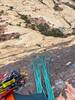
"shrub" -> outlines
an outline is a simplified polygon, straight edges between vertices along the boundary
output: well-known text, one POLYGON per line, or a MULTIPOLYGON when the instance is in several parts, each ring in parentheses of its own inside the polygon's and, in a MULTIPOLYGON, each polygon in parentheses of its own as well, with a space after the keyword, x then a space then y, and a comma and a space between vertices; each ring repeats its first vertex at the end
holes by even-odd
POLYGON ((23 20, 27 23, 30 23, 30 20, 27 15, 25 15, 19 14, 22 20, 23 20))
POLYGON ((31 24, 31 29, 36 30, 36 25, 35 24, 31 24))
POLYGON ((43 21, 43 22, 41 22, 40 24, 38 24, 39 20, 36 21, 36 20, 33 20, 31 17, 28 16, 28 15, 22 15, 22 14, 19 14, 22 20, 23 19, 25 22, 26 23, 26 27, 30 27, 31 29, 33 29, 33 30, 37 30, 42 33, 40 33, 47 36, 54 36, 54 37, 63 37, 64 35, 62 31, 60 31, 60 29, 57 28, 54 28, 52 29, 50 27, 47 23, 43 21), (38 22, 37 22, 38 21, 38 22))
POLYGON ((7 24, 11 25, 12 26, 14 24, 10 23, 7 22, 7 24))
POLYGON ((21 26, 21 22, 20 22, 15 25, 20 26, 21 26))
POLYGON ((49 28, 50 28, 48 24, 44 23, 46 24, 42 24, 42 23, 38 25, 37 26, 38 30, 43 34, 45 35, 48 34, 49 28))
POLYGON ((13 10, 15 8, 12 6, 10 6, 8 10, 13 10))
POLYGON ((54 10, 57 11, 62 11, 64 9, 58 6, 60 5, 55 4, 57 5, 54 6, 54 10))
POLYGON ((0 13, 0 17, 3 13, 4 15, 4 10, 1 10, 0 13))
POLYGON ((57 28, 50 29, 49 25, 45 23, 44 25, 42 24, 40 24, 37 26, 39 31, 43 34, 47 36, 62 37, 64 36, 63 32, 62 32, 57 28))
POLYGON ((50 36, 59 37, 63 37, 64 36, 63 31, 62 33, 59 29, 55 28, 53 29, 51 29, 48 33, 47 35, 50 36))

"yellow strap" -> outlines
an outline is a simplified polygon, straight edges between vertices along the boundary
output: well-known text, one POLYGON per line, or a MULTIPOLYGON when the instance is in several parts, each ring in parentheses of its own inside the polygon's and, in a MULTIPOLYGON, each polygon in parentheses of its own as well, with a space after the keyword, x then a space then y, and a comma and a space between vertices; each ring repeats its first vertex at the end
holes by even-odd
POLYGON ((2 87, 5 88, 14 83, 15 83, 16 80, 14 79, 11 80, 2 84, 2 87))

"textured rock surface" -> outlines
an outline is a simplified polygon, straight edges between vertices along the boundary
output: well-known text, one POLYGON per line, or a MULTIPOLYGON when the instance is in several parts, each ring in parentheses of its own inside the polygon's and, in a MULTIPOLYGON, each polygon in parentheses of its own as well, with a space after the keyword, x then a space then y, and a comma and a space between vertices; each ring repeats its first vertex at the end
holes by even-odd
MULTIPOLYGON (((75 7, 74 9, 75 1, 73 0, 0 0, 0 36, 4 36, 2 37, 7 41, 0 41, 0 72, 9 71, 20 68, 27 68, 27 69, 29 72, 29 81, 28 79, 29 84, 28 87, 26 87, 20 91, 20 93, 25 94, 33 93, 35 91, 35 87, 33 75, 33 70, 31 61, 34 56, 37 58, 37 56, 39 56, 41 54, 45 55, 47 59, 47 66, 51 80, 52 86, 56 95, 58 96, 58 95, 62 90, 66 81, 70 81, 70 82, 74 87, 75 85, 75 66, 74 68, 75 60, 75 36, 73 35, 65 38, 53 37, 48 37, 41 34, 36 27, 36 30, 34 30, 34 24, 32 27, 33 29, 32 28, 31 30, 31 25, 35 23, 37 25, 36 26, 40 23, 44 24, 45 23, 49 25, 49 28, 55 28, 59 29, 65 34, 63 35, 70 34, 75 34, 75 7), (12 34, 13 33, 19 33, 19 37, 17 38, 12 38, 14 37, 9 38, 12 34), (20 16, 20 15, 24 15, 25 16, 20 16), (21 91, 24 90, 26 91, 21 91), (7 36, 7 40, 6 38, 7 36), (50 74, 51 72, 51 76, 50 74)), ((1 37, 0 37, 1 40, 3 38, 1 37)))
POLYGON ((50 26, 61 29, 61 32, 62 30, 64 34, 72 34, 73 30, 74 27, 75 29, 75 8, 74 10, 75 6, 74 8, 75 4, 74 6, 75 1, 71 0, 34 0, 36 1, 30 0, 31 1, 27 0, 10 0, 12 1, 8 0, 1 0, 0 3, 1 1, 1 5, 0 9, 3 9, 1 10, 5 9, 4 14, 6 17, 6 19, 4 16, 3 19, 5 18, 6 21, 7 22, 11 24, 15 24, 14 25, 19 23, 20 22, 21 22, 23 26, 23 21, 21 20, 17 14, 17 12, 25 15, 31 15, 31 17, 43 17, 46 21, 50 23, 50 26), (11 6, 14 8, 9 7, 11 6), (55 6, 55 10, 54 8, 55 6))

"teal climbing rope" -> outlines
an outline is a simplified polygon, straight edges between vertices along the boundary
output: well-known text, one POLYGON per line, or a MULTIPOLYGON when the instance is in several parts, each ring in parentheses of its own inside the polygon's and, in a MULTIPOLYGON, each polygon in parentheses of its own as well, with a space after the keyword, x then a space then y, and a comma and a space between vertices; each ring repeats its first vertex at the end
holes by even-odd
POLYGON ((36 83, 37 93, 41 93, 43 90, 41 80, 41 74, 38 66, 35 62, 35 60, 32 60, 34 71, 35 83, 36 83))
MULTIPOLYGON (((54 94, 50 83, 47 71, 45 57, 44 56, 40 56, 40 60, 39 58, 40 62, 40 63, 42 67, 41 70, 42 68, 42 72, 44 79, 45 83, 48 96, 48 100, 55 100, 54 94)), ((36 85, 37 89, 37 93, 39 93, 43 92, 45 94, 42 84, 41 77, 41 72, 39 67, 39 63, 38 65, 34 59, 31 61, 33 62, 34 74, 36 85)))
POLYGON ((43 55, 42 57, 41 55, 40 60, 42 67, 42 72, 44 77, 46 88, 48 96, 48 100, 55 100, 54 94, 52 89, 51 84, 49 79, 47 70, 45 57, 43 55))

